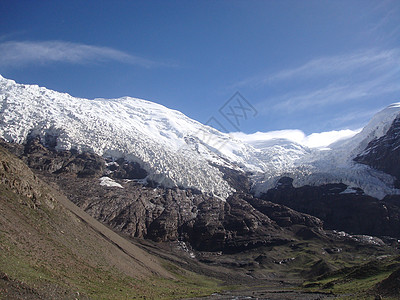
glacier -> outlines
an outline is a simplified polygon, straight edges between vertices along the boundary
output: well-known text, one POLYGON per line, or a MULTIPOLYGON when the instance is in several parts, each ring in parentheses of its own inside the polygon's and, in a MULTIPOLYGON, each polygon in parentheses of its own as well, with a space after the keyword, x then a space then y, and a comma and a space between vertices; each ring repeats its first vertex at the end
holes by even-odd
POLYGON ((55 146, 55 150, 64 150, 89 151, 113 160, 122 158, 128 161, 136 162, 149 173, 145 181, 153 181, 165 187, 191 188, 225 200, 235 190, 228 184, 218 166, 222 166, 251 173, 252 187, 254 193, 259 195, 275 186, 280 177, 285 176, 293 177, 295 186, 342 182, 349 186, 362 188, 365 193, 381 199, 387 194, 398 194, 391 176, 354 162, 353 158, 364 150, 370 141, 385 134, 393 121, 400 112, 400 104, 394 104, 377 114, 361 132, 352 137, 330 145, 328 149, 309 148, 304 145, 283 139, 272 139, 250 143, 241 140, 233 134, 224 133, 191 119, 180 112, 149 101, 128 97, 113 99, 83 99, 34 85, 19 84, 0 75, 0 137, 9 142, 24 143, 29 136, 39 136, 44 145, 55 146))

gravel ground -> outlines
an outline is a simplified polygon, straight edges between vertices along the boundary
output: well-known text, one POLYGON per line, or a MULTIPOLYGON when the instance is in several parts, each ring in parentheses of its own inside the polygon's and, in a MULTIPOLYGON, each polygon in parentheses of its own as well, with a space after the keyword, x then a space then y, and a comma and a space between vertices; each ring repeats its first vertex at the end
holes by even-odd
POLYGON ((331 294, 311 293, 292 291, 270 290, 265 290, 259 289, 261 290, 249 291, 251 290, 239 291, 229 291, 221 293, 211 295, 206 297, 185 299, 186 300, 212 300, 216 299, 223 300, 242 300, 247 299, 262 300, 266 299, 277 300, 308 300, 331 299, 336 298, 336 296, 331 294))

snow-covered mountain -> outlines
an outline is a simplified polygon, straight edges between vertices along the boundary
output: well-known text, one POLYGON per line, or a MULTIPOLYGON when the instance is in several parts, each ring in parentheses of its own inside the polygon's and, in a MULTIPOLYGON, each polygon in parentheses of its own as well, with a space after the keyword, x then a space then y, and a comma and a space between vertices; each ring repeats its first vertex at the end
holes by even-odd
POLYGON ((370 142, 378 139, 385 135, 391 127, 393 122, 400 114, 400 103, 394 103, 376 114, 361 132, 348 139, 341 140, 330 145, 328 149, 312 149, 296 159, 289 170, 283 170, 273 173, 267 171, 257 176, 255 179, 254 193, 260 194, 275 186, 278 180, 283 176, 287 176, 294 179, 293 184, 296 187, 307 185, 320 185, 330 183, 343 183, 347 185, 351 188, 361 188, 367 194, 380 199, 389 194, 399 194, 399 190, 395 188, 395 178, 381 171, 372 168, 366 165, 358 163, 354 160, 357 156, 362 155, 370 142))
POLYGON ((259 194, 273 187, 281 176, 290 176, 294 178, 294 185, 319 184, 330 182, 343 182, 350 186, 361 187, 367 194, 382 198, 385 194, 398 193, 393 187, 393 178, 389 175, 376 171, 365 165, 356 163, 352 160, 364 150, 370 141, 385 134, 395 118, 400 112, 400 105, 393 105, 375 116, 362 132, 352 138, 332 145, 330 150, 311 149, 288 140, 276 139, 250 144, 191 119, 179 112, 148 101, 127 97, 116 99, 81 99, 33 85, 18 84, 0 76, 0 137, 10 142, 22 143, 30 136, 39 136, 43 144, 54 147, 58 150, 68 150, 89 151, 115 160, 121 158, 138 163, 149 173, 147 180, 154 181, 166 187, 175 187, 192 188, 225 198, 235 190, 225 180, 223 174, 216 165, 253 172, 253 190, 259 194))
POLYGON ((217 167, 212 166, 209 162, 236 168, 240 165, 244 168, 255 168, 260 172, 263 165, 252 154, 254 148, 237 140, 232 140, 229 136, 189 118, 179 112, 148 101, 127 97, 116 99, 96 99, 92 100, 77 98, 34 85, 25 85, 0 77, 0 100, 1 104, 0 123, 0 136, 10 142, 23 143, 29 135, 39 136, 45 145, 55 144, 57 150, 75 149, 79 151, 91 151, 97 154, 115 159, 122 158, 139 163, 149 174, 148 179, 167 187, 178 186, 188 188, 193 188, 225 198, 233 191, 217 167))

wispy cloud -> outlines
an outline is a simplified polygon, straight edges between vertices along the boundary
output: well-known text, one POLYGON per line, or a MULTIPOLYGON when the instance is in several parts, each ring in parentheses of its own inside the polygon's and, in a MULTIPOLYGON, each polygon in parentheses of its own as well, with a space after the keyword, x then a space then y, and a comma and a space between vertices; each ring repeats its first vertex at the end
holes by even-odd
POLYGON ((400 33, 399 17, 400 13, 400 8, 399 1, 395 0, 383 0, 376 3, 375 7, 369 11, 367 9, 364 19, 369 17, 369 15, 375 16, 376 20, 375 22, 371 22, 364 33, 364 37, 365 36, 381 44, 385 44, 395 42, 398 40, 400 33))
POLYGON ((47 63, 60 62, 77 64, 100 63, 110 61, 115 61, 147 68, 162 66, 166 66, 166 64, 130 54, 113 48, 97 46, 61 41, 7 41, 0 44, 0 65, 4 66, 21 65, 36 63, 46 64, 47 63))
POLYGON ((385 106, 383 106, 376 109, 360 109, 356 112, 351 112, 351 111, 344 114, 341 114, 337 116, 330 120, 330 121, 338 126, 338 128, 342 128, 350 123, 354 124, 353 125, 353 128, 357 128, 365 126, 366 123, 379 111, 385 108, 385 106))
POLYGON ((18 31, 13 31, 6 34, 0 35, 0 42, 9 40, 13 39, 17 36, 22 35, 27 32, 24 30, 20 30, 18 31))
POLYGON ((360 51, 348 54, 317 58, 309 61, 300 66, 289 69, 285 69, 272 74, 265 74, 245 79, 235 85, 238 87, 242 87, 246 86, 255 88, 290 80, 303 80, 319 78, 322 76, 330 76, 328 77, 350 74, 367 70, 369 73, 374 72, 385 71, 389 69, 397 69, 399 72, 400 62, 400 49, 391 49, 389 50, 370 50, 360 51))
POLYGON ((325 106, 332 104, 337 104, 347 102, 353 100, 360 100, 366 97, 377 97, 384 94, 400 91, 400 85, 392 80, 393 73, 389 71, 389 73, 370 80, 359 82, 353 82, 346 84, 330 84, 317 89, 302 90, 282 95, 276 97, 276 104, 272 106, 272 109, 279 110, 283 110, 290 113, 290 112, 325 106))

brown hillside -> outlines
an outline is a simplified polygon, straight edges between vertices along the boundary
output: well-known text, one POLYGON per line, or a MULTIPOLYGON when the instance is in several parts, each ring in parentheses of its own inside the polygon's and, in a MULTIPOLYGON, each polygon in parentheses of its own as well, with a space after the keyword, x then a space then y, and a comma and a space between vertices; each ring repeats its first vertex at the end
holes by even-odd
POLYGON ((88 215, 63 196, 40 181, 24 163, 0 147, 0 299, 38 299, 105 298, 109 299, 124 298, 138 298, 145 296, 155 299, 169 297, 175 293, 183 295, 189 294, 189 290, 198 295, 201 287, 196 286, 192 287, 186 282, 181 282, 164 269, 160 261, 110 230, 88 215))

